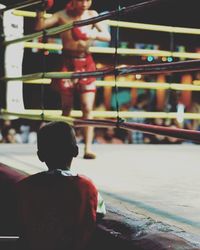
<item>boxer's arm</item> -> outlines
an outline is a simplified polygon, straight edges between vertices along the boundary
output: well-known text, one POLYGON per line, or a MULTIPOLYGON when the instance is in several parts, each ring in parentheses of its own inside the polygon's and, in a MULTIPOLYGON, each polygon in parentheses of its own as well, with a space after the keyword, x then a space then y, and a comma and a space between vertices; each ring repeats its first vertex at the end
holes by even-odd
POLYGON ((35 30, 39 31, 40 30, 48 28, 58 24, 59 20, 59 13, 57 13, 53 14, 50 18, 46 18, 44 17, 46 12, 47 11, 38 11, 36 15, 35 30))
MULTIPOLYGON (((72 36, 75 41, 82 40, 86 41, 89 40, 97 40, 105 42, 109 42, 111 39, 107 23, 104 21, 102 21, 94 24, 92 29, 88 28, 88 30, 84 30, 80 27, 73 28, 72 31, 72 36)), ((90 14, 89 16, 90 18, 98 16, 98 13, 95 11, 90 11, 89 14, 90 14)))
MULTIPOLYGON (((106 21, 102 21, 94 24, 94 29, 91 30, 91 36, 90 38, 94 40, 97 40, 105 42, 109 42, 111 40, 111 36, 110 34, 108 25, 106 21)), ((98 13, 96 11, 92 11, 92 17, 98 16, 98 13)))
POLYGON ((38 6, 38 10, 36 15, 35 30, 40 30, 51 27, 57 24, 58 24, 59 18, 59 12, 54 14, 49 18, 45 18, 46 11, 47 11, 52 8, 54 4, 54 0, 44 0, 46 1, 42 1, 42 3, 38 6))

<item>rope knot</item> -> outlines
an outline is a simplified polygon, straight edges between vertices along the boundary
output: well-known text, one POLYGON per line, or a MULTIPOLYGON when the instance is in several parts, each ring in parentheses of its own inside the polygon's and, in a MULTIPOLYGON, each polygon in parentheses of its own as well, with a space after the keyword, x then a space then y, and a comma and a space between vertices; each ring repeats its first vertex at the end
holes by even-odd
POLYGON ((122 124, 126 121, 125 120, 119 117, 117 117, 116 127, 119 129, 121 124, 122 124))

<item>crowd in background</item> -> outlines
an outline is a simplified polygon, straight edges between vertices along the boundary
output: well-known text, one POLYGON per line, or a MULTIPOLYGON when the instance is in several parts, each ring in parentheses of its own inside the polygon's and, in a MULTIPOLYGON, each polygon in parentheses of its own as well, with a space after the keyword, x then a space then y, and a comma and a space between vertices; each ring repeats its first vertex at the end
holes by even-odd
MULTIPOLYGON (((180 95, 181 91, 177 91, 169 90, 166 96, 166 103, 164 109, 159 110, 156 103, 156 90, 138 89, 134 102, 131 96, 126 94, 130 94, 130 88, 119 88, 117 95, 113 87, 111 98, 109 99, 103 94, 104 88, 99 88, 97 92, 95 110, 105 111, 109 110, 116 111, 116 99, 118 99, 119 111, 144 112, 148 112, 152 111, 157 112, 173 112, 177 113, 177 119, 168 119, 158 118, 148 119, 141 117, 124 119, 128 122, 132 122, 150 124, 175 128, 181 128, 200 131, 200 120, 196 119, 182 119, 181 122, 178 118, 178 112, 179 106, 182 106, 182 116, 185 112, 194 113, 200 113, 200 92, 193 90, 191 100, 189 107, 185 107, 181 101, 180 95)), ((183 140, 165 136, 148 134, 138 131, 129 131, 110 127, 106 128, 101 128, 97 127, 94 132, 94 139, 93 143, 102 144, 176 144, 180 144, 184 142, 183 140)), ((35 144, 37 141, 37 132, 44 123, 43 121, 36 121, 21 119, 6 120, 0 119, 0 143, 24 143, 35 144)), ((78 143, 84 143, 83 132, 83 128, 75 128, 78 143)))
MULTIPOLYGON (((184 142, 179 139, 167 136, 157 135, 144 133, 139 131, 128 131, 121 129, 109 127, 107 128, 95 128, 95 134, 93 143, 98 144, 180 144, 184 142)), ((10 120, 2 120, 1 123, 2 124, 0 134, 0 143, 18 143, 23 144, 21 143, 35 144, 37 141, 37 132, 40 127, 44 124, 44 122, 38 123, 37 128, 32 129, 31 125, 23 124, 17 127, 14 121, 10 120)), ((151 121, 151 124, 165 126, 174 128, 179 127, 176 122, 159 118, 156 118, 151 121)), ((75 128, 76 136, 78 144, 84 143, 82 128, 75 128)))
MULTIPOLYGON (((108 127, 109 128, 95 128, 95 132, 94 139, 93 143, 100 144, 180 144, 185 141, 179 139, 167 136, 156 135, 144 133, 139 131, 129 131, 121 129, 108 127)), ((14 120, 0 120, 0 143, 24 143, 35 144, 37 141, 37 131, 45 123, 42 121, 35 121, 20 119, 14 120)), ((182 128, 196 130, 200 130, 200 120, 184 120, 180 123, 175 119, 168 119, 156 118, 152 119, 138 118, 129 118, 125 121, 132 122, 150 124, 169 127, 176 128, 182 128)), ((149 111, 150 102, 149 93, 144 93, 139 95, 138 96, 137 101, 134 106, 130 106, 129 103, 121 106, 120 110, 127 111, 136 111, 138 112, 149 111)), ((200 113, 200 104, 198 98, 194 98, 191 107, 190 112, 195 113, 200 113)), ((76 128, 76 137, 78 143, 84 143, 83 132, 83 128, 76 128)), ((101 109, 103 109, 103 104, 101 104, 101 109)))

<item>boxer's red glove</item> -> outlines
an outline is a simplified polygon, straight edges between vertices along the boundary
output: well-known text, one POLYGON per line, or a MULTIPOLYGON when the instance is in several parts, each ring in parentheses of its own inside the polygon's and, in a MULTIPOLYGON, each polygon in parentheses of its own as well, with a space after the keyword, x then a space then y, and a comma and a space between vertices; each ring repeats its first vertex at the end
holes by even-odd
POLYGON ((80 40, 84 40, 85 41, 89 39, 87 35, 87 34, 82 31, 81 30, 79 27, 75 27, 77 28, 73 28, 71 32, 72 34, 73 39, 76 41, 80 40))
POLYGON ((53 7, 54 3, 54 0, 46 0, 45 3, 46 7, 45 5, 46 9, 47 10, 53 7))
POLYGON ((38 9, 40 11, 48 10, 53 7, 54 3, 54 0, 45 0, 41 2, 38 9))

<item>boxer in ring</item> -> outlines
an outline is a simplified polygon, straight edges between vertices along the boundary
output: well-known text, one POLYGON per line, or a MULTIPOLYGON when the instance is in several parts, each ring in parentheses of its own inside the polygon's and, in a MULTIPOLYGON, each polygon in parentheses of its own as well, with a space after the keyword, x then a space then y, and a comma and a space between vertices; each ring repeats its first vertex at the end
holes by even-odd
MULTIPOLYGON (((63 48, 63 56, 62 65, 59 66, 59 71, 74 71, 78 72, 83 71, 92 71, 96 69, 95 64, 91 55, 88 50, 94 40, 109 42, 111 38, 108 28, 105 22, 99 22, 94 24, 75 28, 61 33, 60 36, 62 40, 63 48)), ((90 119, 92 118, 91 113, 94 105, 96 88, 94 83, 95 79, 94 77, 89 77, 78 80, 62 79, 53 79, 51 86, 61 94, 62 115, 69 116, 71 110, 73 105, 73 99, 75 89, 80 95, 80 101, 83 114, 83 118, 90 119)), ((67 3, 65 9, 64 9, 53 14, 51 18, 45 19, 44 16, 44 11, 37 11, 35 30, 40 30, 57 25, 65 24, 98 16, 98 13, 94 10, 89 10, 93 0, 72 0, 67 3)), ((84 154, 84 159, 93 159, 97 157, 91 150, 91 146, 93 138, 93 127, 88 127, 84 129, 84 139, 85 143, 84 154)), ((48 0, 45 5, 46 9, 51 8, 53 4, 53 0, 48 0)))

